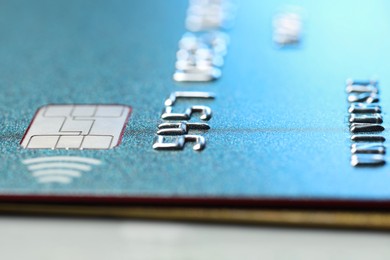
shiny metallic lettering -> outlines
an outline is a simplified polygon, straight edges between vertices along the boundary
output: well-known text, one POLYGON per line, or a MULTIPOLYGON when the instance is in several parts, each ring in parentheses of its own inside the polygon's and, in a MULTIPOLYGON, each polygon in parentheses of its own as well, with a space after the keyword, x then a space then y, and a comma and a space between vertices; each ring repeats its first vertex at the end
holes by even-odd
POLYGON ((194 68, 185 70, 176 70, 173 76, 173 79, 178 82, 207 82, 216 80, 220 78, 222 73, 220 69, 212 67, 206 69, 200 70, 198 68, 194 68))
POLYGON ((356 123, 352 123, 350 127, 350 132, 355 133, 373 132, 381 132, 385 130, 385 129, 382 125, 378 124, 374 124, 356 123))
POLYGON ((348 101, 352 103, 355 102, 362 102, 370 104, 373 103, 377 103, 379 102, 379 98, 378 94, 374 93, 361 93, 357 94, 351 93, 348 97, 348 101))
POLYGON ((379 124, 383 123, 383 120, 381 115, 379 114, 362 114, 364 115, 358 114, 351 114, 349 120, 350 123, 366 123, 379 124))
POLYGON ((186 23, 188 32, 183 35, 179 42, 179 49, 176 54, 177 61, 175 65, 175 71, 173 75, 173 79, 178 82, 210 82, 218 79, 222 76, 221 68, 224 64, 224 57, 227 53, 227 48, 229 41, 229 37, 219 29, 225 28, 227 20, 231 21, 234 16, 233 5, 227 0, 192 0, 188 9, 186 23), (226 5, 230 7, 225 9, 226 5))
POLYGON ((286 10, 286 11, 277 15, 273 20, 273 39, 276 44, 280 46, 292 45, 300 42, 302 34, 302 20, 301 16, 297 10, 286 10))
POLYGON ((362 153, 363 154, 384 154, 386 153, 386 149, 382 143, 356 143, 351 145, 351 153, 354 154, 362 153))
POLYGON ((347 85, 346 92, 349 93, 379 93, 379 91, 377 87, 376 86, 368 85, 349 85, 348 87, 347 85))
POLYGON ((373 104, 357 103, 353 103, 355 104, 351 104, 348 110, 349 113, 353 113, 357 114, 364 113, 368 114, 377 113, 381 113, 382 111, 381 107, 379 105, 373 104))
POLYGON ((192 98, 199 99, 215 99, 215 94, 208 92, 204 92, 186 91, 176 91, 178 92, 173 92, 165 102, 165 106, 173 106, 178 99, 188 99, 192 98))
POLYGON ((385 165, 386 161, 385 162, 385 157, 382 155, 374 154, 376 155, 366 154, 356 154, 351 156, 351 165, 354 167, 376 167, 385 165))
POLYGON ((382 132, 386 129, 382 126, 383 120, 381 106, 372 103, 379 103, 379 97, 378 82, 373 80, 367 81, 360 81, 348 80, 347 83, 346 92, 349 93, 348 100, 351 104, 348 110, 349 114, 350 132, 353 133, 362 133, 360 134, 351 136, 351 141, 354 142, 351 146, 351 165, 355 167, 364 166, 371 167, 385 165, 385 158, 386 148, 384 145, 385 139, 382 135, 369 133, 377 133, 382 132))
POLYGON ((215 94, 208 92, 182 91, 178 91, 170 94, 170 96, 164 102, 165 107, 161 116, 162 120, 186 120, 179 122, 165 122, 158 125, 157 135, 154 142, 153 147, 156 150, 183 150, 186 143, 189 142, 195 142, 192 150, 199 151, 204 149, 206 145, 206 141, 204 137, 200 135, 189 134, 190 130, 196 130, 197 133, 209 130, 210 126, 206 123, 192 122, 186 122, 191 119, 194 113, 199 113, 199 118, 204 121, 210 120, 212 116, 212 111, 210 107, 202 105, 193 105, 185 109, 184 113, 173 112, 174 107, 178 99, 183 99, 186 101, 194 99, 198 99, 211 100, 215 98, 215 94))
POLYGON ((378 135, 366 135, 362 134, 364 135, 352 135, 351 137, 351 141, 356 142, 385 142, 385 137, 378 135))
POLYGON ((158 129, 157 134, 160 135, 182 135, 186 134, 191 130, 206 130, 211 129, 209 125, 205 123, 190 123, 183 121, 184 122, 176 123, 163 123, 158 126, 158 129))
POLYGON ((174 139, 168 140, 170 139, 166 136, 157 135, 157 136, 153 145, 153 148, 157 150, 183 150, 187 142, 196 142, 193 146, 193 150, 196 151, 200 151, 204 149, 206 145, 206 142, 204 137, 199 135, 186 135, 176 136, 172 138, 174 139))
POLYGON ((347 80, 347 84, 346 91, 348 93, 379 93, 379 91, 377 87, 378 82, 374 80, 368 81, 359 81, 347 80))
POLYGON ((211 30, 225 29, 230 27, 235 16, 236 8, 233 2, 228 0, 191 0, 187 11, 186 26, 188 30, 196 32, 211 30))
POLYGON ((212 116, 212 112, 210 108, 206 106, 202 106, 198 105, 199 106, 192 106, 186 109, 184 113, 174 113, 173 111, 173 107, 169 106, 164 108, 161 118, 165 120, 190 120, 192 116, 193 113, 200 113, 200 119, 206 121, 210 120, 212 116))

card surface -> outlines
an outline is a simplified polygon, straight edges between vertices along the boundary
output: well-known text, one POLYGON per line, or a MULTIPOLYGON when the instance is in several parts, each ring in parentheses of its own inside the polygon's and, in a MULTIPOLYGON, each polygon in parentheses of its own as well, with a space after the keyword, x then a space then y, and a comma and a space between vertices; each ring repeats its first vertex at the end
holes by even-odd
POLYGON ((103 204, 239 207, 310 208, 348 208, 385 210, 390 206, 390 169, 387 163, 386 146, 390 97, 388 72, 390 57, 389 14, 390 4, 384 1, 341 1, 337 3, 301 1, 202 1, 189 1, 56 1, 5 1, 0 9, 0 160, 0 201, 5 202, 55 202, 103 204))

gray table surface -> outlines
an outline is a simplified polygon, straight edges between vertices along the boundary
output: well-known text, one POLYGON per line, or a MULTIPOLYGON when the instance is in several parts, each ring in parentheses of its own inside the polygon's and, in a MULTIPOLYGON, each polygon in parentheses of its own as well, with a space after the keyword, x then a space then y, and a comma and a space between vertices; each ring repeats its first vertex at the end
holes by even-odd
POLYGON ((329 230, 279 228, 248 226, 214 225, 203 224, 155 222, 119 220, 76 219, 17 217, 0 217, 0 259, 59 260, 84 260, 91 259, 96 260, 152 259, 167 259, 171 260, 196 259, 222 259, 226 260, 235 259, 304 259, 390 259, 390 237, 387 233, 375 232, 329 230))

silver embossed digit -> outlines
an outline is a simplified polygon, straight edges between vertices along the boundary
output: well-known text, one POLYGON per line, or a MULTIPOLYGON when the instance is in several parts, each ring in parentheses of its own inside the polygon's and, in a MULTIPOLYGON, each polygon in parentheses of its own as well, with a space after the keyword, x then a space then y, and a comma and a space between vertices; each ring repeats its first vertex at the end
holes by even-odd
POLYGON ((173 107, 171 106, 167 106, 163 111, 161 118, 165 120, 190 120, 192 116, 193 113, 200 113, 200 119, 206 121, 210 120, 212 116, 212 112, 210 108, 206 106, 192 106, 186 109, 185 109, 184 113, 177 113, 173 112, 173 107))
POLYGON ((155 141, 153 145, 153 148, 157 150, 183 150, 185 146, 185 143, 190 142, 194 142, 193 149, 195 151, 200 151, 204 149, 206 145, 206 142, 204 137, 199 135, 189 135, 175 136, 171 142, 167 136, 157 135, 155 141))
POLYGON ((193 129, 198 130, 206 130, 211 129, 209 125, 205 123, 196 123, 181 122, 177 123, 163 123, 158 126, 158 129, 157 134, 160 135, 182 135, 186 134, 191 130, 193 129))
POLYGON ((373 154, 375 155, 369 154, 353 154, 351 158, 351 165, 355 167, 370 167, 381 166, 385 165, 386 161, 384 155, 378 154, 373 154))
POLYGON ((181 98, 182 99, 188 99, 192 98, 199 99, 215 99, 215 94, 208 92, 204 92, 186 91, 178 91, 172 93, 165 102, 165 106, 173 106, 177 100, 177 99, 181 98))

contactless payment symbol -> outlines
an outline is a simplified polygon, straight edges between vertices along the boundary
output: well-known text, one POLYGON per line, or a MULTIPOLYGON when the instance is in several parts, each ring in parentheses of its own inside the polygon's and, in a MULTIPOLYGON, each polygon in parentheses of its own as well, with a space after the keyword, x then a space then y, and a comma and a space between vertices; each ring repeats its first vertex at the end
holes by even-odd
POLYGON ((112 149, 120 144, 125 127, 131 112, 131 107, 120 105, 47 105, 39 109, 26 132, 21 142, 21 146, 26 149, 112 149))
POLYGON ((27 166, 33 177, 40 183, 52 183, 67 184, 71 183, 73 179, 82 177, 83 173, 91 171, 93 166, 97 166, 102 164, 101 161, 93 158, 89 158, 73 156, 53 156, 49 157, 43 157, 31 158, 23 160, 22 163, 27 166))

